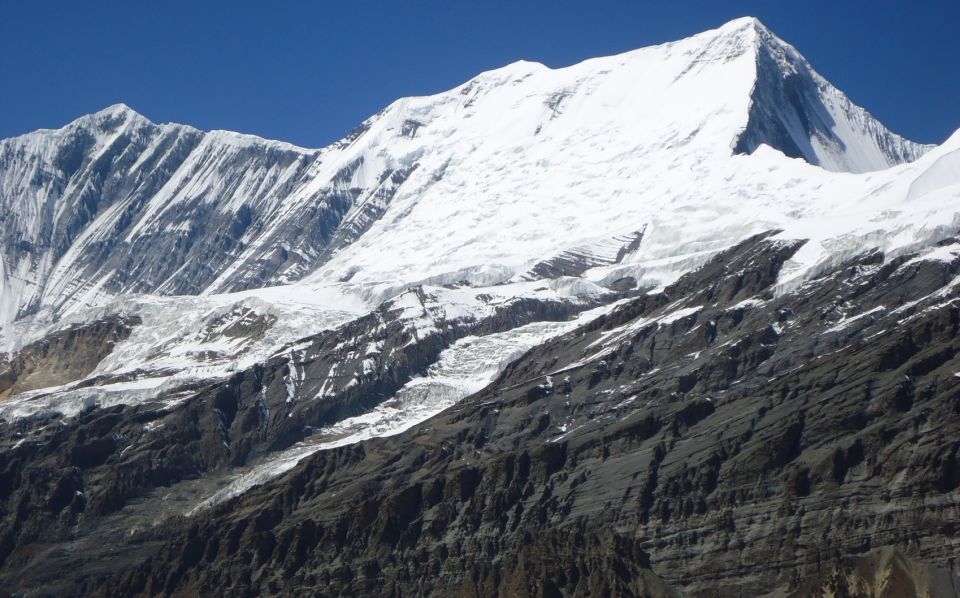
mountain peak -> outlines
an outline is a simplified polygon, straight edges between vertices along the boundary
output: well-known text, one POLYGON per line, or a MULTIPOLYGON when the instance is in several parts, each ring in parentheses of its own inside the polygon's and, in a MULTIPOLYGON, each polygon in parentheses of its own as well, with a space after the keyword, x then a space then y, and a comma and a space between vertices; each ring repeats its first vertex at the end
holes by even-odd
POLYGON ((152 122, 125 103, 116 103, 93 113, 80 117, 67 126, 76 126, 76 125, 108 130, 114 129, 118 126, 127 125, 150 125, 152 122))
POLYGON ((756 45, 774 43, 785 43, 756 17, 746 16, 731 20, 714 29, 692 36, 686 40, 701 39, 705 38, 709 40, 728 39, 742 40, 742 45, 756 45))
POLYGON ((751 16, 744 16, 729 21, 718 28, 719 31, 730 32, 738 32, 750 30, 761 31, 770 31, 757 17, 751 16))
POLYGON ((128 105, 122 102, 118 102, 98 111, 93 114, 97 115, 108 116, 129 115, 142 116, 128 105))
POLYGON ((915 143, 890 131, 864 109, 854 104, 846 95, 817 73, 800 52, 767 28, 755 17, 746 17, 729 22, 719 30, 739 34, 749 30, 755 37, 756 78, 750 94, 750 108, 746 126, 734 141, 734 152, 751 153, 762 145, 768 145, 787 155, 833 171, 864 172, 883 169, 919 158, 931 147, 915 143))

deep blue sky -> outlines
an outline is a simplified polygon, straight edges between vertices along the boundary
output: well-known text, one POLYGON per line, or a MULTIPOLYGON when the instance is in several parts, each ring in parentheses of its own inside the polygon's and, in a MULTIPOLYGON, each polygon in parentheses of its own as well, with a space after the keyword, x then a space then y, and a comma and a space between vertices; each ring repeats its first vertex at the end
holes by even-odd
POLYGON ((333 141, 397 97, 434 93, 455 86, 482 71, 524 58, 554 67, 687 36, 744 15, 754 15, 795 46, 830 80, 896 131, 923 142, 940 142, 960 126, 960 0, 705 1, 547 0, 536 2, 490 0, 396 1, 339 0, 319 1, 104 1, 0 0, 0 138, 44 127, 59 127, 76 117, 123 101, 156 122, 183 122, 205 129, 231 129, 317 148, 333 141))

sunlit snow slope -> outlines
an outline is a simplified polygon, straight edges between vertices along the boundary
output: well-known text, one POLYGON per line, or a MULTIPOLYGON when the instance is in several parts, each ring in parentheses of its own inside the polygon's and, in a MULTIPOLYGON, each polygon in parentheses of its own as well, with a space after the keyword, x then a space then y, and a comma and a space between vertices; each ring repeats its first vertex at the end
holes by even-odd
MULTIPOLYGON (((762 226, 789 224, 795 209, 832 194, 823 187, 849 179, 772 159, 803 181, 784 189, 790 180, 759 160, 745 161, 731 156, 766 144, 831 171, 868 172, 915 159, 927 149, 892 134, 815 73, 803 58, 753 19, 741 19, 686 40, 554 70, 525 61, 483 74, 448 93, 398 100, 334 146, 315 151, 228 132, 202 132, 182 125, 155 125, 121 104, 82 118, 59 130, 40 131, 0 142, 0 229, 4 320, 40 310, 100 301, 116 293, 205 294, 290 282, 311 273, 318 281, 409 282, 433 277, 491 282, 510 277, 572 246, 604 242, 650 223, 652 237, 640 253, 644 260, 717 247, 762 226), (694 225, 677 239, 678 218, 692 217, 694 225), (744 211, 742 197, 750 197, 761 209, 744 211)), ((838 189, 849 201, 874 190, 859 179, 838 189)))
MULTIPOLYGON (((878 186, 913 177, 913 169, 851 177, 850 172, 876 171, 920 157, 927 149, 892 134, 815 73, 799 54, 752 19, 743 19, 686 40, 554 70, 524 61, 483 75, 443 95, 402 100, 389 107, 367 133, 368 153, 387 163, 405 160, 419 165, 369 232, 311 275, 311 280, 393 281, 399 272, 413 279, 491 281, 508 278, 574 246, 601 245, 615 236, 646 229, 645 237, 628 261, 637 267, 588 273, 603 280, 650 271, 656 279, 664 269, 688 268, 707 252, 725 247, 748 234, 775 227, 789 230, 806 219, 854 206, 867 217, 862 203, 903 203, 902 193, 878 194, 878 186), (784 153, 806 161, 784 159, 784 153)), ((847 220, 844 225, 852 230, 859 223, 847 220)))
POLYGON ((463 283, 475 286, 563 277, 564 292, 596 294, 593 283, 620 288, 661 286, 750 234, 780 228, 782 238, 810 239, 783 271, 782 286, 796 285, 812 272, 874 246, 893 253, 955 234, 960 212, 960 136, 932 149, 897 137, 812 70, 799 53, 750 17, 690 38, 554 70, 524 61, 482 74, 447 93, 398 100, 330 147, 313 151, 241 134, 153 123, 121 104, 55 129, 0 141, 0 348, 16 348, 60 325, 125 310, 144 320, 110 363, 157 364, 150 372, 180 368, 211 377, 263 358, 296 338, 361 314, 413 285, 463 283), (225 314, 247 314, 286 321, 253 345, 196 336, 190 323, 214 331, 225 314), (160 300, 156 295, 195 295, 190 301, 160 300))

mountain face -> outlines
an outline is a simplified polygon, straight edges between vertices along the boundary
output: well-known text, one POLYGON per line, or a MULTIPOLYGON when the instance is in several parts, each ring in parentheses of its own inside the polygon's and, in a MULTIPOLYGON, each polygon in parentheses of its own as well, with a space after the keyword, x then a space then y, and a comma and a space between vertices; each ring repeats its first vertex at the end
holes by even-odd
POLYGON ((334 146, 315 151, 226 132, 206 133, 180 125, 156 125, 120 104, 54 131, 40 131, 0 143, 0 211, 3 215, 2 273, 6 322, 42 310, 96 304, 112 296, 136 293, 196 295, 234 291, 292 282, 319 270, 336 254, 342 254, 318 274, 318 280, 397 280, 397 271, 409 271, 413 280, 500 282, 574 246, 633 231, 616 224, 631 215, 639 227, 653 220, 657 206, 646 197, 661 193, 650 174, 716 153, 751 152, 763 144, 831 170, 856 172, 881 169, 918 158, 926 149, 894 135, 816 74, 798 53, 753 20, 747 18, 682 42, 592 61, 555 71, 534 63, 518 63, 480 76, 447 93, 397 101, 334 146), (525 231, 505 247, 496 231, 505 226, 520 226, 525 231), (424 242, 422 232, 436 228, 458 233, 424 242), (403 253, 402 265, 385 261, 387 243, 403 253), (534 173, 554 172, 548 186, 534 173))
POLYGON ((933 148, 895 135, 815 72, 798 51, 749 17, 688 39, 557 69, 523 61, 481 75, 446 93, 398 100, 328 148, 310 150, 241 134, 154 123, 121 104, 64 126, 0 141, 0 499, 0 595, 536 595, 699 596, 956 595, 960 466, 956 298, 960 269, 960 134, 933 148))
POLYGON ((95 302, 101 295, 134 293, 195 294, 221 289, 241 289, 298 278, 337 243, 352 237, 346 231, 336 234, 347 213, 370 196, 386 197, 402 175, 376 182, 364 191, 348 188, 350 173, 346 166, 324 177, 321 166, 325 153, 225 132, 204 133, 182 125, 154 125, 125 106, 119 105, 81 119, 58 131, 43 131, 6 141, 0 147, 0 177, 3 181, 4 246, 4 291, 13 297, 7 316, 21 317, 45 307, 62 308, 65 304, 95 302), (302 209, 288 212, 299 201, 302 209))
POLYGON ((746 128, 736 140, 735 151, 750 153, 765 144, 795 158, 800 158, 829 170, 848 172, 869 172, 916 160, 931 148, 911 142, 893 134, 815 72, 810 65, 793 47, 779 41, 772 33, 754 20, 756 40, 756 75, 746 128))

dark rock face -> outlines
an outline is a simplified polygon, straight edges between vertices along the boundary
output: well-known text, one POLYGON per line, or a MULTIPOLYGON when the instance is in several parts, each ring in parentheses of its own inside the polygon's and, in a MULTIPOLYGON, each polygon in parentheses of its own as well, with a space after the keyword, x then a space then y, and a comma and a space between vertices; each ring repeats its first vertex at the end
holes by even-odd
POLYGON ((518 546, 507 547, 492 561, 480 559, 468 566, 462 583, 457 592, 457 596, 474 596, 497 595, 532 597, 573 595, 586 596, 614 596, 671 597, 678 595, 650 570, 649 558, 639 547, 639 543, 627 536, 594 531, 588 532, 573 526, 562 530, 546 530, 535 536, 526 536, 518 546))
POLYGON ((625 256, 637 250, 645 232, 641 230, 627 235, 611 238, 605 246, 598 245, 572 248, 550 258, 535 264, 525 276, 531 280, 550 279, 566 276, 579 277, 591 268, 599 266, 609 265, 621 262, 625 256))
POLYGON ((960 594, 960 575, 945 569, 938 569, 913 561, 891 548, 873 550, 861 556, 843 559, 832 571, 794 593, 795 596, 809 596, 818 598, 830 596, 843 596, 853 598, 892 598, 900 596, 927 596, 931 598, 953 598, 960 594))
MULTIPOLYGON (((640 296, 581 328, 537 347, 513 364, 488 388, 406 433, 315 453, 283 476, 191 518, 163 512, 148 487, 177 486, 176 480, 225 467, 293 441, 290 430, 253 414, 264 387, 270 414, 283 413, 290 362, 311 392, 362 336, 353 329, 313 340, 305 356, 285 356, 223 384, 204 389, 170 413, 124 408, 85 415, 38 441, 0 452, 11 492, 5 497, 2 584, 20 591, 98 595, 508 595, 717 596, 871 594, 893 587, 950 591, 960 545, 956 522, 960 501, 960 391, 957 331, 960 263, 865 255, 781 297, 771 291, 779 271, 799 245, 760 235, 734 248, 660 293, 640 296), (163 421, 162 438, 124 450, 91 430, 145 434, 137 418, 163 421), (135 475, 155 478, 137 486, 135 475)), ((387 383, 380 378, 325 405, 292 410, 303 424, 338 417, 387 383)), ((384 337, 390 363, 416 365, 433 347, 407 348, 400 333, 384 337)), ((390 306, 385 307, 365 331, 389 328, 390 306)))

